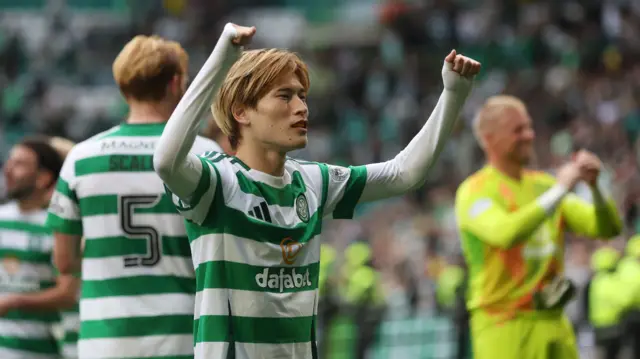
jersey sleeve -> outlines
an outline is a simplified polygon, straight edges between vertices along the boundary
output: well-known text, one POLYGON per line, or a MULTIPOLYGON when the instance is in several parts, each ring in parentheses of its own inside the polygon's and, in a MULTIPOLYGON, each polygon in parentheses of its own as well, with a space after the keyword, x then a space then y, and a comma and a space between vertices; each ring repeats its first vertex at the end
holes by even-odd
POLYGON ((611 237, 617 234, 622 226, 621 219, 614 202, 610 199, 604 200, 602 206, 597 206, 582 199, 578 196, 574 194, 568 194, 563 201, 561 205, 562 213, 569 229, 573 232, 577 234, 592 238, 611 237))
POLYGON ((65 161, 61 170, 57 184, 48 208, 47 225, 52 231, 72 235, 82 235, 83 231, 80 208, 75 188, 77 184, 75 173, 76 157, 78 146, 70 152, 65 161))
POLYGON ((353 218, 355 208, 361 196, 367 180, 367 171, 365 166, 355 166, 345 167, 332 165, 322 164, 320 169, 324 172, 327 179, 327 185, 324 215, 327 216, 331 215, 336 219, 349 219, 353 218))
POLYGON ((456 193, 455 208, 456 217, 460 230, 477 238, 483 242, 495 247, 504 248, 509 248, 514 245, 516 241, 528 238, 544 220, 547 216, 544 208, 535 201, 513 212, 509 212, 496 198, 497 194, 489 190, 475 181, 471 180, 462 184, 456 193))
POLYGON ((202 170, 200 178, 194 193, 188 198, 182 198, 175 194, 165 185, 165 190, 167 194, 171 199, 176 209, 183 217, 192 222, 200 225, 204 222, 212 207, 215 199, 223 197, 221 188, 224 182, 225 174, 224 170, 215 164, 227 157, 226 155, 215 151, 210 151, 198 156, 202 166, 202 170))

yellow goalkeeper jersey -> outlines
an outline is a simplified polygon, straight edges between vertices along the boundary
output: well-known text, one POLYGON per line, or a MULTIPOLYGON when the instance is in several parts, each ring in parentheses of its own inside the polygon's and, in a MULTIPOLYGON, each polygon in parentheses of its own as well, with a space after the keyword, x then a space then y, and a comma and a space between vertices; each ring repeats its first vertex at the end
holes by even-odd
POLYGON ((589 237, 610 237, 619 233, 621 221, 613 202, 609 200, 600 209, 571 193, 565 196, 553 213, 547 214, 536 199, 555 184, 555 178, 543 172, 525 171, 519 182, 488 165, 462 182, 456 194, 456 215, 462 242, 462 247, 469 269, 469 284, 467 305, 470 310, 482 309, 490 313, 510 313, 533 310, 533 294, 552 278, 561 274, 564 266, 564 231, 568 230, 589 237))

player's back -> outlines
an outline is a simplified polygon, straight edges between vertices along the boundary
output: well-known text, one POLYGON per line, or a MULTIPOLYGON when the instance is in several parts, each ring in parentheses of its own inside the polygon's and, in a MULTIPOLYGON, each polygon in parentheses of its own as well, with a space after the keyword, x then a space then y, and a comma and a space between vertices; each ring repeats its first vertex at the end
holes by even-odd
MULTIPOLYGON (((124 124, 96 136, 76 146, 69 156, 61 177, 66 181, 77 207, 85 243, 82 266, 82 289, 80 305, 81 328, 78 352, 81 358, 170 357, 191 356, 193 351, 192 337, 195 283, 189 243, 187 239, 183 220, 165 194, 162 182, 153 170, 153 152, 165 124, 124 124)), ((196 153, 220 149, 214 142, 198 137, 193 149, 196 153)))

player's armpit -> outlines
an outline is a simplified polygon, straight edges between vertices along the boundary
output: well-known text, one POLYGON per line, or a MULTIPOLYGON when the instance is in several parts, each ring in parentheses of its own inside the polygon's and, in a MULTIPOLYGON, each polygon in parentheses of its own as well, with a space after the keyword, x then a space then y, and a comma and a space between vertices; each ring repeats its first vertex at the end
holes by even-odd
POLYGON ((589 203, 575 195, 571 194, 566 196, 561 205, 562 214, 570 230, 574 233, 592 238, 611 238, 621 233, 622 229, 622 220, 614 202, 610 199, 594 198, 594 204, 589 203))
POLYGON ((536 201, 513 212, 507 212, 491 198, 479 196, 468 201, 459 196, 456 201, 456 215, 460 229, 476 237, 482 241, 492 246, 506 249, 529 237, 542 223, 546 217, 546 212, 536 201))
POLYGON ((168 189, 174 194, 181 198, 187 198, 192 196, 197 189, 197 187, 203 176, 203 167, 199 158, 199 157, 189 152, 183 162, 182 162, 174 168, 160 167, 155 167, 155 160, 156 156, 154 154, 154 168, 168 189))
POLYGON ((227 156, 216 152, 205 153, 202 157, 196 156, 199 166, 199 177, 195 185, 190 185, 192 188, 187 196, 177 194, 168 184, 165 184, 165 189, 167 194, 171 199, 178 212, 186 219, 198 224, 202 223, 208 213, 215 198, 221 179, 218 169, 210 162, 227 156))

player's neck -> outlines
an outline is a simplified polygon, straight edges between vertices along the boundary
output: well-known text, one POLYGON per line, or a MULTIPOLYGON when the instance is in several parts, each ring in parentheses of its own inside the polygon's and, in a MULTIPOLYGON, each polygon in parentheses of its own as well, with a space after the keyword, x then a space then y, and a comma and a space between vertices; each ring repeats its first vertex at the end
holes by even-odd
POLYGON ((489 164, 500 172, 507 176, 512 178, 517 181, 520 181, 524 169, 521 164, 509 161, 489 160, 489 164))
POLYGON ((277 177, 280 177, 284 175, 284 166, 286 159, 286 154, 277 151, 266 149, 260 146, 252 145, 249 143, 244 143, 238 147, 235 157, 239 159, 246 165, 252 169, 277 177))
POLYGON ((17 201, 18 207, 21 213, 28 213, 36 210, 40 210, 44 208, 47 204, 43 200, 42 196, 33 195, 23 199, 17 201))
POLYGON ((129 101, 130 110, 126 122, 130 124, 145 124, 166 123, 168 120, 173 110, 170 106, 165 105, 161 102, 149 102, 129 101))

